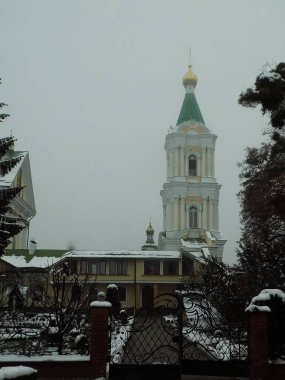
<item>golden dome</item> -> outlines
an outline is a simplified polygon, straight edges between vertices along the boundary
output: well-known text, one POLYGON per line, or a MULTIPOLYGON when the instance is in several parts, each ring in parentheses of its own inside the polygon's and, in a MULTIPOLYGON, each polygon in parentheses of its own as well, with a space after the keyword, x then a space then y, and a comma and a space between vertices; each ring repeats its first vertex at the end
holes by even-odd
POLYGON ((149 225, 146 231, 146 234, 154 234, 155 231, 154 230, 150 222, 149 225))
POLYGON ((183 77, 183 84, 184 86, 189 85, 191 85, 195 87, 197 83, 198 79, 197 75, 192 71, 192 66, 190 65, 189 64, 189 68, 187 72, 183 77))

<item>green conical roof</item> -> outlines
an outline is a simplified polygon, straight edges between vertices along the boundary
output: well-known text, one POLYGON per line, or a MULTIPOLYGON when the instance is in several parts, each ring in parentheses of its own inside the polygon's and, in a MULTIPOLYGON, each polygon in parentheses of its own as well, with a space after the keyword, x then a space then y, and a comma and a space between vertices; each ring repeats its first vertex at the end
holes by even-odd
POLYGON ((186 121, 194 120, 202 123, 205 124, 197 101, 194 92, 186 92, 184 100, 181 109, 176 125, 180 125, 182 123, 186 121))

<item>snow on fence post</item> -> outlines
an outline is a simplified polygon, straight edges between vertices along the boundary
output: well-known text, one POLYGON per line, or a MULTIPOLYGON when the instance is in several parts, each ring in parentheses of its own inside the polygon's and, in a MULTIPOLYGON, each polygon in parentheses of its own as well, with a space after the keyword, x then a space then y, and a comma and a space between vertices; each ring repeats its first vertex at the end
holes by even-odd
POLYGON ((37 370, 33 369, 33 368, 20 365, 18 366, 2 367, 0 370, 0 378, 1 380, 5 380, 9 379, 9 380, 13 379, 22 380, 36 380, 37 378, 37 370))
MULTIPOLYGON (((95 301, 90 304, 91 329, 90 336, 90 361, 94 369, 94 377, 106 377, 106 369, 108 358, 109 332, 109 316, 112 305, 108 301, 98 300, 100 301, 95 301)), ((102 294, 101 297, 102 300, 102 294)))
POLYGON ((259 296, 255 296, 252 300, 250 305, 246 309, 248 316, 248 339, 249 357, 251 365, 251 380, 257 380, 266 379, 265 371, 268 365, 269 355, 269 336, 268 338, 269 313, 271 312, 270 308, 266 305, 259 305, 260 301, 259 296))

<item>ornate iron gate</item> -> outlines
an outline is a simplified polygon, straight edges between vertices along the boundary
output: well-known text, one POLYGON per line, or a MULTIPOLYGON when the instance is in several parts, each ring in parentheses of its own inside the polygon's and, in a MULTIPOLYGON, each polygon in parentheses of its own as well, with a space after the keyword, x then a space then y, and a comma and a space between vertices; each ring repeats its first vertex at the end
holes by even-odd
POLYGON ((175 294, 163 294, 153 299, 153 307, 142 309, 133 316, 126 318, 121 315, 121 319, 112 321, 111 358, 111 364, 174 364, 179 365, 179 340, 178 329, 179 309, 181 305, 178 298, 175 294))
POLYGON ((193 291, 182 295, 182 325, 182 360, 181 364, 182 372, 193 375, 232 376, 249 376, 249 367, 247 359, 247 333, 245 320, 234 320, 230 322, 225 320, 204 295, 198 292, 193 291))
MULTIPOLYGON (((110 375, 112 380, 117 377, 111 375, 118 370, 125 369, 124 375, 127 380, 126 371, 129 375, 132 371, 148 369, 149 373, 143 372, 142 378, 151 376, 155 378, 164 371, 168 374, 172 371, 171 379, 178 379, 181 373, 208 375, 216 375, 223 374, 244 376, 248 373, 247 359, 247 343, 244 329, 240 329, 237 322, 234 326, 230 326, 224 322, 219 314, 206 299, 197 293, 187 294, 177 293, 173 294, 162 294, 154 298, 151 307, 140 310, 135 316, 128 317, 122 312, 119 319, 112 321, 110 375)), ((137 372, 129 377, 139 379, 137 372)))

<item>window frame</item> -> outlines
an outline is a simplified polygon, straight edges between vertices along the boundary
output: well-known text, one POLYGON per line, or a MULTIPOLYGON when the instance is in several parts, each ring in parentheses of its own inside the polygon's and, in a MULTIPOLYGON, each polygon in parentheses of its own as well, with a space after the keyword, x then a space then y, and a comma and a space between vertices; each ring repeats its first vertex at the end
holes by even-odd
POLYGON ((80 260, 80 274, 87 274, 88 272, 88 267, 87 260, 80 260))
POLYGON ((160 275, 160 260, 150 259, 146 259, 148 260, 144 260, 144 275, 160 275), (152 270, 151 266, 154 265, 153 269, 152 270))
POLYGON ((197 159, 196 155, 192 154, 188 157, 188 175, 191 176, 197 176, 197 159), (190 164, 191 162, 191 166, 190 164))
POLYGON ((79 267, 79 272, 80 274, 97 275, 106 275, 106 269, 107 265, 106 264, 106 260, 94 259, 83 259, 85 260, 80 260, 79 267))
POLYGON ((106 260, 99 260, 98 270, 98 274, 101 275, 106 275, 106 260))
POLYGON ((114 259, 109 261, 109 275, 119 275, 119 276, 128 274, 128 262, 127 260, 119 259, 114 259))
POLYGON ((98 260, 92 259, 93 260, 89 260, 88 265, 88 274, 93 275, 99 274, 98 273, 98 260))
POLYGON ((196 206, 192 205, 189 209, 189 228, 191 229, 195 229, 199 228, 198 225, 198 208, 196 206))
POLYGON ((179 262, 176 260, 164 260, 163 263, 163 275, 168 276, 178 276, 179 274, 179 262), (168 268, 173 265, 174 271, 174 273, 169 273, 170 271, 166 271, 166 268, 168 268), (169 272, 167 273, 165 272, 169 272))

